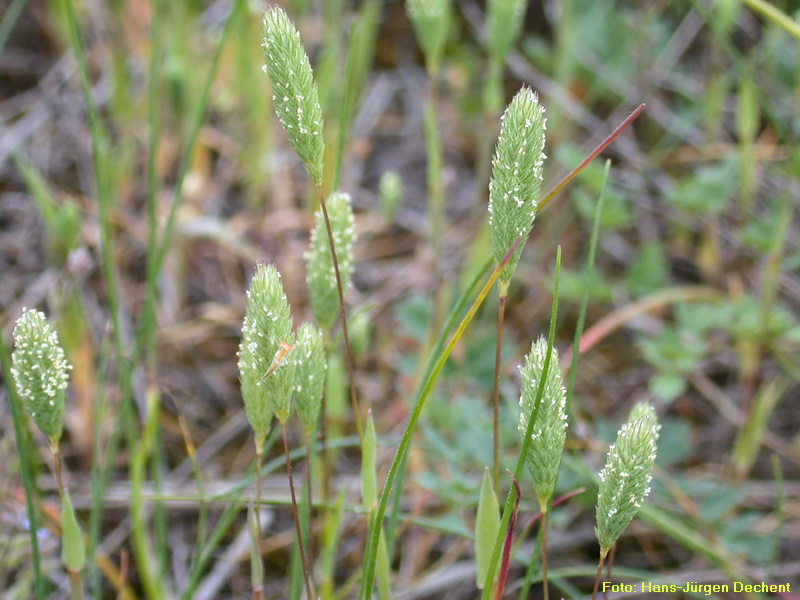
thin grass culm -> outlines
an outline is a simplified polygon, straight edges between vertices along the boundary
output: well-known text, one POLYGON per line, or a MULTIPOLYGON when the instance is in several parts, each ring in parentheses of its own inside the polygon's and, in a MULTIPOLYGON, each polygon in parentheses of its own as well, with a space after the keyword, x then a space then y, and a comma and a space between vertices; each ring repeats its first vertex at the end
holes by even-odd
POLYGON ((592 596, 596 600, 604 562, 609 552, 638 511, 649 492, 653 468, 656 457, 656 446, 660 428, 654 409, 649 404, 639 403, 632 410, 628 421, 619 431, 615 443, 611 445, 604 469, 599 473, 600 483, 597 500, 596 512, 597 524, 595 530, 600 548, 600 556, 592 596))
POLYGON ((499 301, 497 323, 497 334, 492 402, 493 410, 493 481, 496 493, 499 485, 499 385, 503 326, 508 289, 525 243, 531 231, 539 199, 543 170, 546 121, 543 106, 539 103, 537 94, 524 86, 514 97, 502 116, 502 124, 492 164, 492 176, 489 185, 489 207, 492 252, 496 263, 500 262, 516 239, 522 237, 522 242, 511 256, 502 272, 498 283, 499 301))
MULTIPOLYGON (((549 368, 544 378, 544 389, 540 404, 538 419, 531 436, 530 444, 525 460, 533 480, 542 518, 541 523, 542 540, 541 552, 544 600, 549 600, 547 572, 547 531, 549 507, 554 491, 563 452, 567 429, 566 398, 566 391, 558 368, 549 368)), ((534 409, 537 393, 542 381, 545 359, 548 348, 547 341, 543 336, 532 344, 531 350, 520 369, 522 380, 519 428, 520 435, 524 436, 528 428, 528 420, 534 409)), ((552 365, 559 365, 557 349, 552 348, 552 365)))

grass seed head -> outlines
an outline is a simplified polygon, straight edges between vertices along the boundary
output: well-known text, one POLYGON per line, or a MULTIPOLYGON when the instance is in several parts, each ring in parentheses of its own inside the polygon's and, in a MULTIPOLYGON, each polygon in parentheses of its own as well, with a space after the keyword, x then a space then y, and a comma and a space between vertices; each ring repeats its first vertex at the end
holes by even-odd
MULTIPOLYGON (((557 352, 553 347, 538 415, 531 437, 528 453, 525 459, 533 480, 540 506, 545 509, 554 492, 565 441, 568 422, 566 412, 566 391, 562 383, 557 352)), ((546 338, 540 337, 532 346, 520 370, 522 381, 520 404, 519 432, 522 437, 527 430, 529 419, 532 414, 543 373, 548 344, 546 338)))
POLYGON ((324 147, 323 132, 323 119, 318 92, 308 57, 301 42, 299 33, 282 8, 273 6, 265 12, 263 20, 263 50, 265 63, 264 67, 272 86, 275 111, 288 136, 293 147, 304 163, 309 175, 316 185, 321 185, 323 176, 324 147))
POLYGON ((49 325, 43 313, 32 309, 24 309, 21 317, 17 320, 14 332, 14 346, 11 372, 24 407, 43 434, 53 441, 57 441, 61 436, 63 425, 64 401, 64 392, 68 382, 68 371, 72 368, 67 361, 56 332, 49 325))
POLYGON ((521 30, 525 13, 528 5, 528 0, 489 0, 487 6, 487 41, 489 53, 494 61, 503 61, 509 50, 515 43, 521 30))
POLYGON ((297 331, 295 348, 293 354, 295 365, 295 377, 294 398, 298 416, 306 432, 310 434, 318 423, 325 384, 327 366, 324 353, 322 332, 315 325, 308 323, 303 323, 297 331))
POLYGON ((503 114, 501 128, 493 160, 492 175, 489 187, 489 206, 492 248, 495 261, 499 263, 516 239, 522 235, 523 240, 511 257, 500 276, 501 283, 508 284, 515 270, 525 242, 531 230, 539 200, 543 169, 546 122, 543 108, 534 92, 524 86, 515 96, 503 114))
POLYGON ((656 456, 656 446, 660 428, 655 412, 649 404, 641 404, 634 407, 628 422, 620 429, 615 443, 610 447, 604 469, 600 473, 600 484, 597 500, 596 515, 597 523, 595 532, 602 551, 607 551, 611 548, 639 510, 645 497, 649 494, 653 467, 656 456))
MULTIPOLYGON (((325 330, 329 330, 339 314, 339 302, 335 272, 323 213, 321 207, 316 212, 315 227, 312 231, 309 250, 305 256, 307 263, 307 279, 312 311, 319 325, 325 330)), ((349 195, 341 192, 335 192, 328 197, 326 202, 334 244, 337 256, 343 291, 349 289, 353 268, 353 249, 355 241, 355 222, 349 195)))
POLYGON ((406 5, 408 13, 428 65, 435 65, 439 63, 447 36, 450 7, 450 0, 407 0, 406 5))
POLYGON ((294 344, 291 311, 281 281, 280 274, 274 266, 258 265, 247 294, 247 308, 242 331, 242 338, 238 354, 238 363, 241 387, 247 417, 255 433, 257 443, 262 443, 268 432, 273 414, 283 423, 289 418, 295 366, 291 356, 292 350, 286 353, 286 349, 294 344))

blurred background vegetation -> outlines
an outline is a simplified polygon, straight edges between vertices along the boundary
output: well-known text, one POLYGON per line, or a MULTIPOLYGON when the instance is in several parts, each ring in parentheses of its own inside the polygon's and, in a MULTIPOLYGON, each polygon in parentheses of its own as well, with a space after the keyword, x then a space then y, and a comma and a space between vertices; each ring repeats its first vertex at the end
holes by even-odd
MULTIPOLYGON (((73 366, 62 452, 75 504, 107 562, 91 570, 90 591, 114 598, 114 580, 141 527, 152 532, 153 560, 176 595, 193 581, 193 598, 242 597, 250 591, 244 514, 230 509, 229 497, 197 503, 198 477, 212 496, 244 483, 253 455, 238 387, 235 358, 249 277, 257 260, 272 262, 281 270, 296 319, 309 315, 303 263, 316 197, 272 112, 260 45, 262 3, 248 0, 81 0, 51 0, 5 0, 0 21, 0 304, 4 340, 25 305, 44 308, 57 328, 73 366), (130 512, 132 479, 139 477, 145 506, 130 512), (210 535, 205 563, 194 551, 210 535), (198 527, 198 511, 208 513, 208 531, 198 527), (144 444, 133 444, 141 422, 144 444)), ((589 488, 552 513, 550 575, 564 597, 580 597, 592 580, 595 557, 592 474, 601 468, 607 444, 635 401, 653 400, 663 425, 651 506, 621 540, 615 564, 654 576, 723 583, 733 579, 800 583, 800 219, 800 57, 797 1, 657 0, 653 2, 556 0, 530 3, 521 39, 502 67, 503 105, 524 83, 537 91, 549 112, 545 188, 552 186, 641 102, 648 104, 642 116, 601 156, 612 160, 573 408, 574 419, 557 494, 589 488)), ((485 98, 484 2, 456 1, 437 91, 446 209, 444 232, 434 245, 429 238, 423 110, 429 81, 402 1, 296 0, 282 3, 299 27, 319 83, 329 151, 325 184, 349 191, 357 211, 356 282, 348 297, 360 398, 372 408, 380 440, 378 467, 382 475, 391 458, 431 343, 438 303, 455 299, 488 255, 485 145, 496 139, 500 119, 485 98)), ((393 561, 394 598, 475 598, 471 532, 480 476, 491 460, 491 407, 496 303, 489 300, 448 364, 425 414, 408 462, 393 561)), ((517 451, 517 368, 532 339, 547 331, 555 246, 562 245, 564 264, 556 344, 568 365, 595 205, 605 178, 599 158, 539 215, 509 295, 503 356, 503 466, 512 465, 517 451)), ((4 598, 28 598, 33 578, 18 458, 7 401, 0 408, 0 584, 4 598)), ((300 597, 284 479, 277 474, 267 495, 275 504, 264 544, 268 598, 300 597)), ((333 439, 341 441, 334 484, 347 506, 358 505, 358 457, 341 364, 332 364, 328 392, 333 439)), ((59 572, 55 487, 40 440, 31 438, 42 501, 41 566, 59 595, 66 598, 66 575, 59 572)), ((359 570, 366 524, 363 516, 344 510, 331 570, 341 597, 350 597, 359 570)), ((535 509, 529 482, 524 482, 517 556, 524 564, 536 540, 525 526, 535 509)), ((152 597, 131 558, 127 571, 128 597, 152 597)), ((513 597, 526 567, 513 563, 508 590, 513 597)))

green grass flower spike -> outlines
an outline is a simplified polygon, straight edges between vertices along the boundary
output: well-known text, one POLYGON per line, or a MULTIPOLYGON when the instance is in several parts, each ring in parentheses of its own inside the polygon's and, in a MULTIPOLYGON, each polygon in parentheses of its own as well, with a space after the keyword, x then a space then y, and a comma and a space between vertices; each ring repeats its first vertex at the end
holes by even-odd
MULTIPOLYGON (((533 480, 541 511, 546 512, 548 503, 553 495, 558 474, 566 436, 567 425, 566 404, 566 393, 558 366, 558 352, 553 348, 536 425, 531 437, 531 442, 525 459, 533 480)), ((520 370, 522 380, 520 406, 519 432, 522 437, 527 430, 528 420, 533 411, 536 397, 541 381, 547 349, 547 340, 541 336, 532 346, 520 370)))
POLYGON ((650 405, 641 403, 632 410, 629 420, 619 431, 616 442, 610 447, 605 467, 600 473, 600 485, 598 494, 596 511, 597 525, 595 531, 603 556, 608 552, 639 510, 645 497, 649 494, 653 467, 656 456, 656 445, 660 429, 654 409, 650 405))
POLYGON ((516 41, 521 30, 526 9, 528 4, 528 0, 489 0, 487 4, 487 43, 489 52, 494 60, 503 60, 511 47, 516 41))
POLYGON ((492 176, 489 187, 489 205, 492 249, 496 263, 500 262, 515 240, 522 235, 523 241, 508 262, 500 278, 500 287, 507 287, 514 272, 526 240, 531 230, 539 199, 543 168, 546 122, 543 106, 539 103, 537 94, 524 86, 515 96, 505 111, 493 161, 492 176))
POLYGON ((407 0, 406 6, 416 34, 429 65, 436 65, 440 60, 447 36, 447 29, 449 18, 450 0, 407 0))
POLYGON ((305 430, 306 434, 310 435, 319 421, 321 407, 325 384, 327 366, 324 353, 322 332, 316 327, 309 323, 303 323, 297 331, 295 348, 293 353, 295 364, 295 378, 294 397, 298 416, 305 430))
POLYGON ((300 39, 299 33, 282 8, 273 6, 265 12, 263 20, 264 69, 272 85, 274 106, 277 115, 286 132, 293 147, 304 163, 309 176, 318 187, 322 183, 324 158, 323 119, 318 92, 308 57, 300 39))
MULTIPOLYGON (((307 281, 313 314, 320 326, 328 331, 339 314, 339 302, 335 272, 322 210, 317 209, 315 227, 312 231, 309 250, 306 254, 307 266, 307 281)), ((353 269, 353 249, 355 241, 354 217, 349 194, 334 191, 326 200, 332 235, 337 255, 343 293, 350 286, 353 269)))
POLYGON ((283 423, 289 418, 294 378, 295 363, 288 356, 294 344, 290 308, 281 281, 280 274, 274 266, 259 265, 253 277, 250 288, 247 293, 247 309, 242 330, 242 339, 238 354, 238 363, 242 393, 247 417, 255 433, 257 446, 262 446, 268 432, 273 414, 283 423))
POLYGON ((14 329, 14 340, 15 348, 12 355, 12 365, 11 372, 24 407, 43 434, 50 439, 51 445, 59 441, 63 428, 64 392, 68 382, 68 371, 72 368, 67 361, 56 332, 49 325, 43 312, 25 308, 14 329))

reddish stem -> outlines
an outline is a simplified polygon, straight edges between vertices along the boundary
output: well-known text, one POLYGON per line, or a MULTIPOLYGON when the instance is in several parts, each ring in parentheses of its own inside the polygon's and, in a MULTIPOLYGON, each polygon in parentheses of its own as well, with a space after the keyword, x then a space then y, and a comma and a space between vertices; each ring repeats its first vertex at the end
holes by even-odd
POLYGON ((512 479, 513 484, 516 490, 515 506, 510 519, 505 539, 503 550, 501 566, 499 574, 495 600, 501 600, 503 595, 508 575, 513 534, 518 514, 521 497, 520 487, 512 472, 508 471, 512 479))
POLYGON ((555 186, 540 202, 537 208, 537 212, 543 208, 565 187, 595 158, 617 138, 643 111, 646 105, 643 102, 619 125, 576 167, 555 186))

